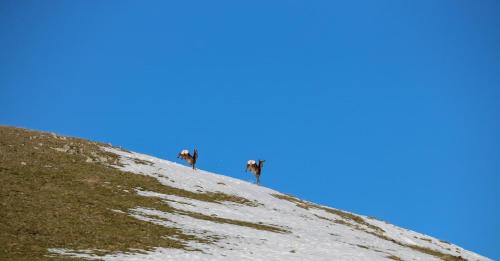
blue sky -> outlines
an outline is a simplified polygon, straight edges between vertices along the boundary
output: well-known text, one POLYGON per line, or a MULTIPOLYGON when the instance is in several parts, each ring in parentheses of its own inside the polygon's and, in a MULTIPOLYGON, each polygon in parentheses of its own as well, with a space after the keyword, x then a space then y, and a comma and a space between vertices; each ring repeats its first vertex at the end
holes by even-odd
POLYGON ((500 259, 500 97, 500 2, 494 1, 283 1, 120 1, 4 1, 0 2, 0 124, 44 130, 117 144, 133 150, 172 160, 181 149, 197 147, 200 151, 199 168, 251 181, 253 176, 243 171, 246 160, 257 157, 267 160, 262 179, 263 185, 316 202, 368 215, 449 241, 495 259, 500 259))

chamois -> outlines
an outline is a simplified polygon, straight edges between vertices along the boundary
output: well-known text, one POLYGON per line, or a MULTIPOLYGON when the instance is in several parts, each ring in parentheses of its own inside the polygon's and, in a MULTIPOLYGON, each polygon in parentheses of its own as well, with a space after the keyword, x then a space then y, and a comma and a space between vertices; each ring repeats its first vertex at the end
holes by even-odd
POLYGON ((182 150, 178 155, 177 158, 180 158, 186 161, 187 161, 188 164, 192 166, 193 170, 197 170, 196 169, 195 167, 198 156, 198 153, 196 148, 195 148, 192 156, 187 149, 182 150))
POLYGON ((255 175, 256 179, 256 184, 259 185, 260 185, 260 177, 263 165, 263 162, 264 164, 265 160, 258 160, 258 165, 255 160, 248 160, 245 171, 246 173, 249 169, 255 175))

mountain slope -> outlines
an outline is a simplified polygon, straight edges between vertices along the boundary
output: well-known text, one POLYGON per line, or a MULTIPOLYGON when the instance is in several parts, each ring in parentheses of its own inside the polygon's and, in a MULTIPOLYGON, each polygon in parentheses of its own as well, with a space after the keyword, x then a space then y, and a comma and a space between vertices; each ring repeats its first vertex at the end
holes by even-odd
POLYGON ((315 204, 240 180, 199 170, 195 171, 183 165, 99 143, 10 127, 0 127, 0 207, 0 245, 4 246, 0 253, 0 259, 52 259, 81 258, 111 260, 371 260, 484 260, 488 259, 449 243, 363 216, 315 204))

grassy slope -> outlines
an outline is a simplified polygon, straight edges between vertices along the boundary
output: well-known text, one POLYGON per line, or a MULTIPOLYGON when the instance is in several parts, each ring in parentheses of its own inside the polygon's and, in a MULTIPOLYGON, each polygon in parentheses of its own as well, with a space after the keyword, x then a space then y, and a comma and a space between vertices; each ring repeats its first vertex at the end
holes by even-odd
POLYGON ((195 193, 162 185, 154 178, 124 172, 108 166, 117 163, 116 155, 101 151, 99 147, 105 145, 74 138, 65 138, 45 133, 16 128, 0 127, 0 260, 24 260, 63 259, 56 256, 49 256, 47 248, 64 248, 80 250, 89 249, 98 249, 97 253, 105 253, 135 249, 150 249, 154 247, 162 247, 188 249, 185 242, 191 240, 210 243, 210 239, 206 239, 184 234, 176 228, 169 228, 138 220, 126 214, 129 209, 141 206, 217 222, 234 224, 281 233, 287 232, 274 226, 217 218, 186 212, 182 212, 170 207, 160 199, 140 196, 134 193, 134 188, 140 187, 146 190, 212 202, 230 201, 235 203, 251 205, 256 204, 242 198, 220 193, 195 193), (62 147, 66 152, 55 150, 62 147), (122 210, 122 213, 111 210, 122 210))
MULTIPOLYGON (((47 248, 64 248, 76 250, 96 249, 95 253, 105 253, 135 249, 147 250, 156 247, 179 248, 193 251, 185 245, 190 240, 208 243, 218 238, 202 238, 184 234, 179 229, 166 227, 136 219, 128 215, 129 210, 139 206, 215 222, 237 225, 280 233, 288 233, 284 229, 274 225, 267 225, 204 215, 199 213, 178 210, 171 207, 159 198, 140 196, 134 192, 135 188, 210 202, 231 202, 253 206, 258 206, 259 202, 253 202, 243 198, 221 193, 196 193, 163 185, 153 178, 121 171, 109 166, 119 164, 116 155, 102 151, 99 147, 105 145, 74 138, 59 137, 52 134, 0 126, 0 260, 14 260, 69 259, 61 257, 49 255, 47 248)), ((448 255, 428 248, 406 244, 387 237, 382 229, 368 223, 360 216, 306 202, 291 196, 276 194, 277 198, 292 202, 303 209, 318 208, 336 215, 343 219, 330 221, 357 229, 402 246, 446 260, 464 260, 460 257, 448 255)), ((136 164, 150 164, 146 160, 136 164)), ((396 256, 387 257, 398 260, 396 256)))

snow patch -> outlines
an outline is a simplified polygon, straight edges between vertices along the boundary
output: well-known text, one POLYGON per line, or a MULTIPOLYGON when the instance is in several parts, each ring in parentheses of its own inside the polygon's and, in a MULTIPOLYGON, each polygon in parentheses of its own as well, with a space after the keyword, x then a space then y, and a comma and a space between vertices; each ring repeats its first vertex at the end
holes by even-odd
MULTIPOLYGON (((219 192, 244 198, 259 203, 256 207, 230 202, 210 202, 138 189, 130 192, 144 196, 161 198, 165 203, 178 210, 226 219, 265 225, 276 225, 284 228, 291 233, 278 233, 235 224, 222 223, 211 220, 204 220, 177 213, 169 213, 153 209, 137 207, 129 210, 126 214, 138 219, 163 226, 178 228, 186 234, 191 234, 199 237, 218 238, 211 243, 187 242, 189 247, 201 251, 189 251, 178 249, 157 248, 152 251, 137 253, 118 253, 101 256, 93 255, 91 251, 84 252, 80 251, 76 252, 65 249, 51 249, 52 253, 75 256, 80 258, 110 260, 255 260, 273 261, 278 260, 300 261, 347 260, 387 260, 388 256, 393 255, 405 260, 440 260, 435 257, 401 245, 408 244, 429 248, 444 253, 463 257, 469 260, 490 260, 474 253, 419 233, 400 228, 381 221, 360 216, 367 223, 382 229, 383 235, 391 241, 363 230, 366 226, 319 208, 303 208, 293 202, 275 197, 282 194, 274 190, 233 178, 187 167, 176 163, 142 154, 106 147, 102 149, 120 156, 120 164, 113 167, 140 175, 144 175, 156 178, 161 184, 197 193, 208 192, 219 192), (151 164, 139 164, 137 160, 151 162, 151 164), (402 243, 397 245, 392 240, 402 243)), ((250 159, 249 164, 256 161, 250 159)))

